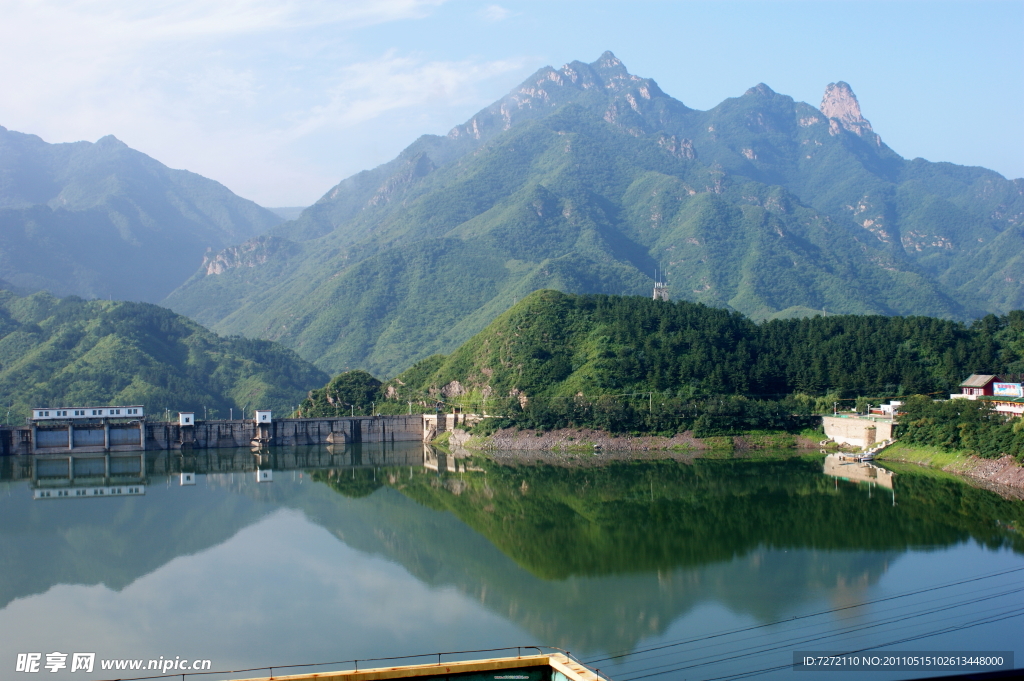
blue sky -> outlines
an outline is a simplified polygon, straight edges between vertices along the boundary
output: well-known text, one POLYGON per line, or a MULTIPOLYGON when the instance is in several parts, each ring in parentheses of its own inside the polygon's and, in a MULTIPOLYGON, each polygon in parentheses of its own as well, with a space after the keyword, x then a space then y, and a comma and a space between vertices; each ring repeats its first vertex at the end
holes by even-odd
POLYGON ((759 83, 817 106, 827 83, 844 79, 852 86, 876 132, 904 157, 986 166, 1014 178, 1024 175, 1024 0, 993 2, 839 2, 716 2, 628 1, 477 2, 466 0, 307 0, 299 3, 274 0, 154 0, 144 3, 121 0, 5 0, 0 32, 0 125, 54 142, 97 139, 109 133, 172 167, 185 168, 220 181, 241 195, 268 206, 298 206, 312 203, 342 178, 390 159, 422 133, 443 134, 507 92, 541 66, 593 60, 611 49, 633 73, 656 79, 664 91, 694 108, 706 109, 759 83))

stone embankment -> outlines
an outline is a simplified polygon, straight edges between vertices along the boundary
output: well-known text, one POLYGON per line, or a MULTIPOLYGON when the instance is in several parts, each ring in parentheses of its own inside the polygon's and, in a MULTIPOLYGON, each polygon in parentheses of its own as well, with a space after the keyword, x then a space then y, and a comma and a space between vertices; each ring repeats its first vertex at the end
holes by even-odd
POLYGON ((1024 468, 1018 464, 1012 456, 1005 456, 997 460, 972 457, 974 466, 967 474, 973 478, 984 481, 1015 488, 1024 491, 1024 468))
POLYGON ((959 455, 947 462, 935 462, 927 450, 920 450, 904 446, 886 448, 880 457, 880 462, 891 461, 920 465, 939 469, 951 474, 966 478, 974 484, 996 492, 1003 496, 1024 499, 1024 468, 1012 456, 1004 456, 998 459, 987 459, 969 455, 959 455))
POLYGON ((647 435, 614 435, 604 431, 585 429, 564 429, 545 431, 503 429, 487 437, 475 437, 459 429, 452 432, 449 444, 455 447, 465 447, 492 452, 541 452, 545 451, 582 453, 603 450, 618 452, 657 452, 663 457, 666 451, 692 454, 712 450, 744 450, 778 448, 818 449, 819 438, 809 438, 788 433, 766 434, 752 434, 730 437, 695 438, 690 430, 670 437, 647 435))

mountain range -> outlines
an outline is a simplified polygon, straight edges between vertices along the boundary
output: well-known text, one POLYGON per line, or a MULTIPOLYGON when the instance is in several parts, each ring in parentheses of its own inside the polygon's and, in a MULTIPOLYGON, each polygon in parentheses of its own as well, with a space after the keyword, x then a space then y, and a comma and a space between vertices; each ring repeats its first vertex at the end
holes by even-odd
POLYGON ((828 312, 926 315, 964 319, 1023 306, 1024 180, 1007 180, 994 171, 899 157, 870 126, 847 83, 830 83, 818 108, 760 85, 707 111, 694 110, 663 92, 653 80, 631 74, 610 51, 593 63, 541 69, 513 91, 444 136, 424 135, 390 162, 342 181, 296 219, 253 239, 209 255, 200 270, 164 303, 220 332, 278 340, 330 372, 356 367, 391 376, 420 358, 457 347, 518 299, 541 287, 580 293, 650 294, 655 273, 669 282, 672 297, 732 308, 757 319, 828 312))
POLYGON ((739 311, 756 320, 836 313, 931 316, 964 320, 1023 307, 1024 179, 1008 180, 990 170, 904 158, 887 146, 863 114, 851 88, 843 82, 829 84, 817 108, 759 85, 706 111, 694 110, 663 92, 654 80, 631 74, 610 51, 594 62, 542 68, 513 91, 443 136, 424 135, 388 163, 345 179, 292 221, 297 209, 266 210, 197 175, 165 166, 109 136, 92 143, 54 144, 0 127, 0 286, 23 295, 39 289, 91 298, 158 301, 222 333, 279 341, 330 373, 357 367, 391 377, 425 356, 452 351, 528 293, 545 287, 575 293, 649 295, 655 277, 668 282, 672 297, 739 311))
POLYGON ((0 128, 0 275, 15 291, 28 292, 44 289, 56 295, 158 302, 196 271, 208 248, 217 250, 262 233, 283 220, 276 214, 236 195, 219 183, 188 171, 171 169, 109 135, 94 143, 84 142, 49 144, 38 137, 0 128))

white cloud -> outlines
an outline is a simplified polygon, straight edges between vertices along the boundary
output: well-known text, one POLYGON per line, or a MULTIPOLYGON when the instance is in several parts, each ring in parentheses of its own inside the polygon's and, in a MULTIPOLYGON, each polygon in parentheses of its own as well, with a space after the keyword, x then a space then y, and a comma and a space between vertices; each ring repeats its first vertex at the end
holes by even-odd
POLYGON ((502 21, 512 15, 511 11, 497 4, 492 4, 482 10, 482 15, 485 20, 491 22, 497 22, 502 21))
POLYGON ((400 57, 391 52, 378 59, 345 66, 338 75, 337 81, 329 92, 329 101, 312 109, 305 118, 290 133, 294 135, 308 134, 322 127, 349 127, 372 119, 392 110, 441 103, 450 106, 476 100, 477 94, 472 87, 477 83, 500 74, 521 69, 523 65, 519 60, 443 62, 422 62, 410 57, 400 57))
MULTIPOLYGON (((126 0, 6 0, 5 5, 5 23, 9 27, 33 25, 55 27, 67 38, 76 35, 83 40, 95 40, 99 34, 106 39, 115 38, 119 43, 245 33, 342 23, 348 29, 397 20, 422 17, 446 0, 305 0, 299 3, 282 0, 153 0, 143 3, 126 0)), ((45 39, 44 33, 32 37, 45 39)))

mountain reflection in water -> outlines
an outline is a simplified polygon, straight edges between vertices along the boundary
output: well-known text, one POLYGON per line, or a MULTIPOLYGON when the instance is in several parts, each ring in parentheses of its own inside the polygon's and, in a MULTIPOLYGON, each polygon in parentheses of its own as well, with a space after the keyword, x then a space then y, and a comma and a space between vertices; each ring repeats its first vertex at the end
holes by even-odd
MULTIPOLYGON (((235 451, 204 462, 157 453, 148 469, 154 472, 144 498, 32 501, 27 482, 7 482, 0 490, 4 579, 0 583, 0 603, 7 611, 16 599, 39 598, 42 607, 57 584, 102 584, 118 592, 149 574, 193 560, 282 509, 294 509, 358 553, 385 558, 431 589, 451 588, 529 633, 534 642, 582 651, 623 651, 667 632, 674 622, 708 605, 760 622, 772 622, 812 607, 838 607, 863 602, 891 565, 909 550, 932 550, 972 542, 989 549, 1024 553, 1024 505, 946 478, 900 473, 893 493, 824 476, 821 457, 638 462, 566 467, 543 465, 502 466, 482 459, 456 467, 439 461, 436 452, 400 447, 292 450, 264 462, 275 467, 274 483, 256 484, 252 453, 235 451), (206 470, 198 489, 178 487, 174 474, 184 466, 206 470)), ((317 648, 282 644, 270 662, 294 662, 334 656, 317 648)), ((346 657, 420 652, 439 640, 425 633, 398 649, 352 650, 346 657)), ((342 630, 359 626, 358 612, 337 612, 333 625, 342 630)), ((219 581, 240 576, 203 575, 213 590, 219 581)), ((9 479, 15 465, 7 461, 2 471, 9 479)), ((274 585, 280 591, 300 587, 286 582, 274 585)), ((274 651, 273 643, 260 646, 261 656, 274 651)), ((490 646, 527 643, 501 639, 490 646)), ((300 618, 309 613, 292 612, 280 616, 300 618)))

